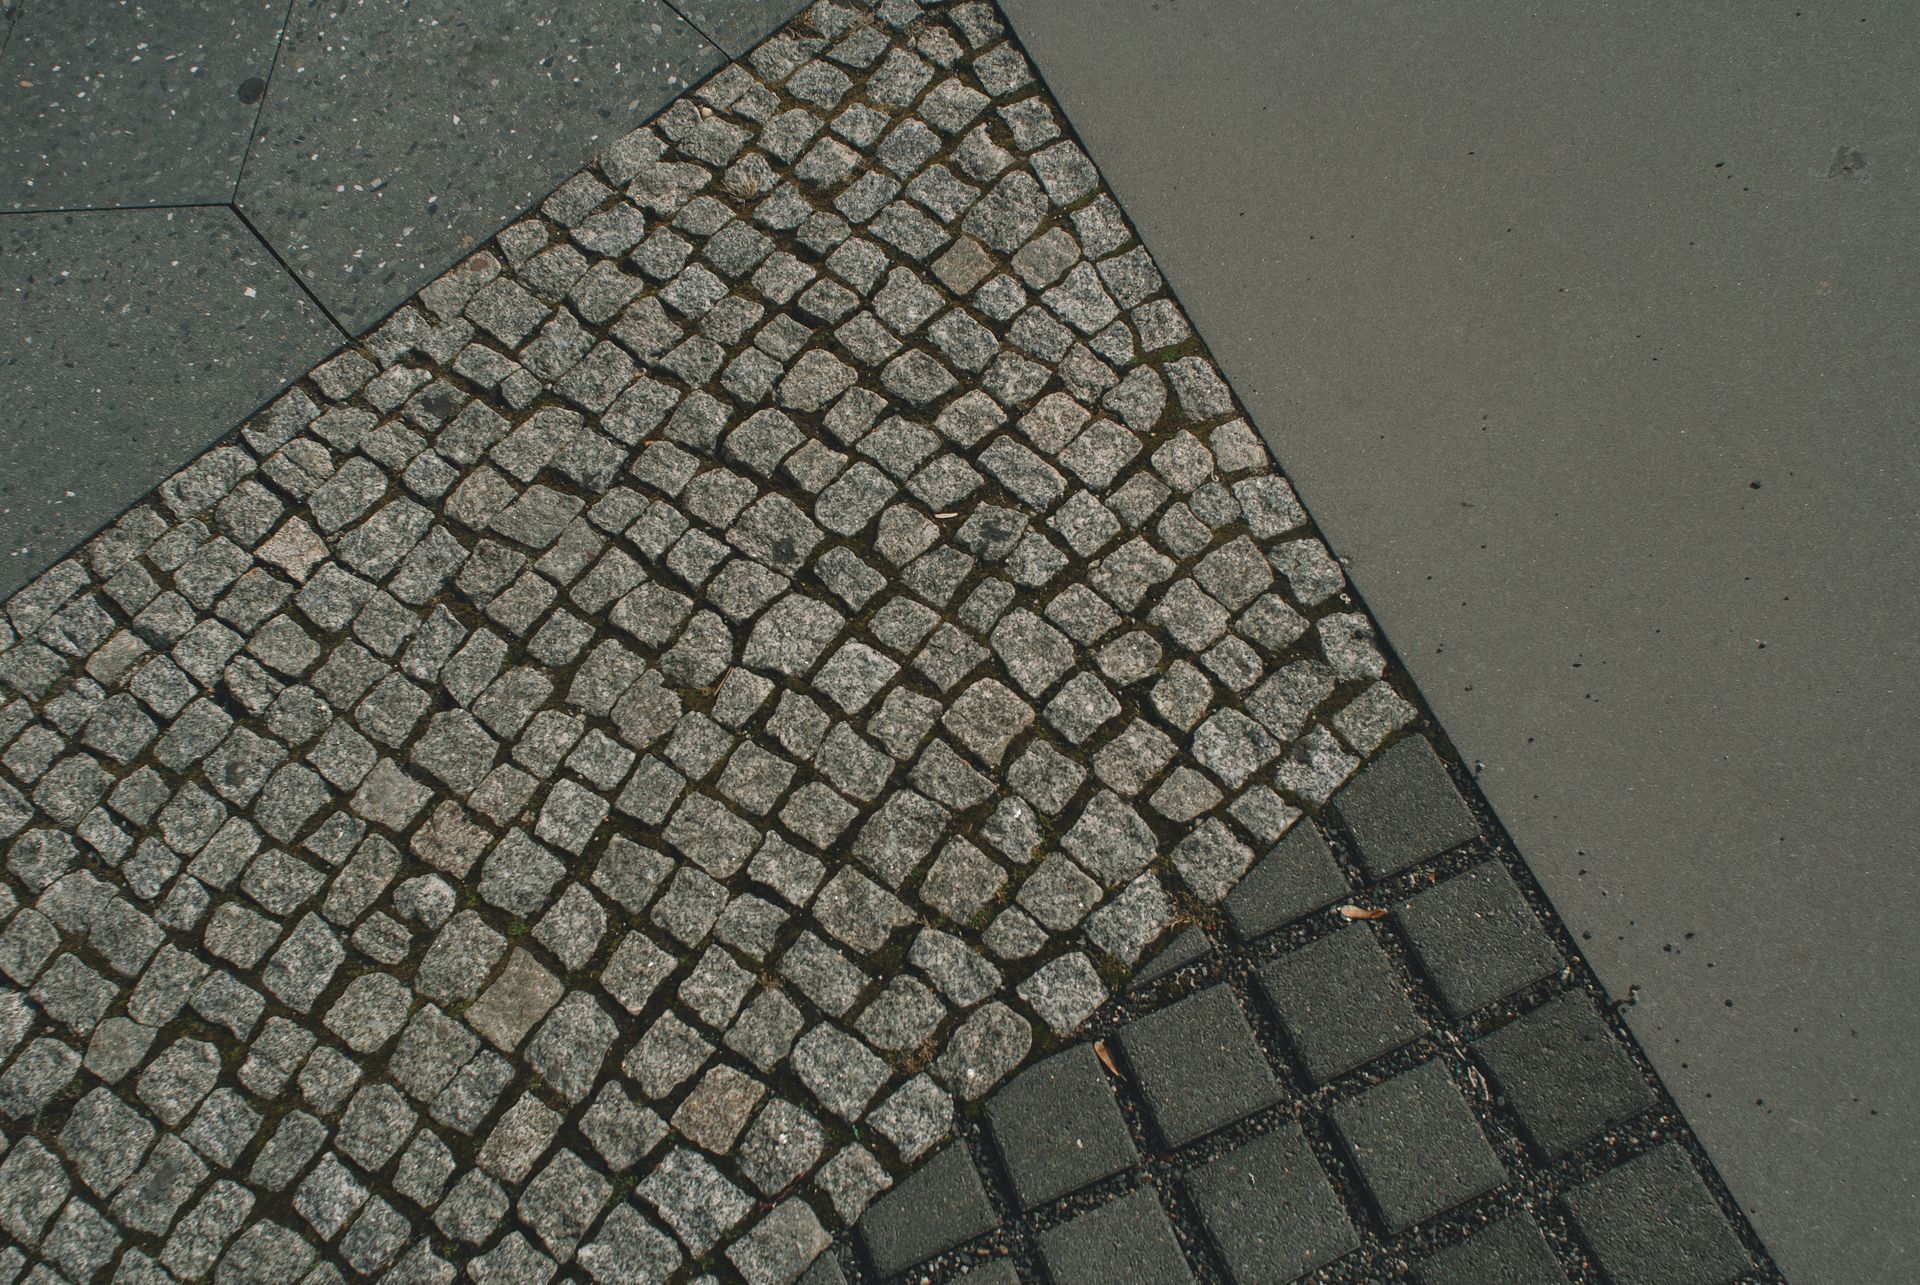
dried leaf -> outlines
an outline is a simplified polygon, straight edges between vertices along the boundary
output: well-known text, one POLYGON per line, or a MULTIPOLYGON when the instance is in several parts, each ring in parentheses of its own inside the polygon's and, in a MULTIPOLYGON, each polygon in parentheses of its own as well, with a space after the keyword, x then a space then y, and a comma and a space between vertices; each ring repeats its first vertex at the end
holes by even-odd
POLYGON ((1376 920, 1386 917, 1389 912, 1385 909, 1362 907, 1350 904, 1338 907, 1338 913, 1346 920, 1376 920))
POLYGON ((1125 1078, 1119 1067, 1112 1056, 1104 1041, 1094 1041, 1093 1050, 1097 1058, 1108 1072, 1116 1078, 1125 1078))

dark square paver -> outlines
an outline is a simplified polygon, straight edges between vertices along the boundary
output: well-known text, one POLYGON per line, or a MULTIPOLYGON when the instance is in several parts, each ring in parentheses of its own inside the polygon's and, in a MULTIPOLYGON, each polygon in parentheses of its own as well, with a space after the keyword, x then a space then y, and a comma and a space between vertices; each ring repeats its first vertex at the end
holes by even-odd
POLYGON ((1091 1045, 1079 1044, 1027 1070, 995 1094, 986 1108, 993 1135, 1021 1203, 1030 1209, 1129 1167, 1136 1159, 1131 1137, 1091 1045))
POLYGON ((1439 1253, 1416 1269, 1418 1280, 1424 1285, 1563 1285, 1567 1277, 1538 1229, 1525 1215, 1517 1215, 1474 1231, 1466 1242, 1439 1253))
POLYGON ((1296 1280, 1341 1256, 1358 1244, 1354 1229, 1297 1125, 1289 1121, 1270 1133, 1195 1170, 1187 1177, 1188 1188, 1207 1230, 1238 1285, 1296 1280))
POLYGON ((1175 1148, 1271 1105, 1280 1100, 1271 1069, 1230 989, 1216 985, 1129 1024, 1120 1032, 1121 1043, 1162 1137, 1175 1148))
POLYGON ((847 1279, 846 1274, 832 1253, 828 1252, 819 1256, 814 1262, 799 1278, 799 1285, 846 1285, 847 1279))
POLYGON ((1056 1285, 1106 1285, 1123 1280, 1152 1285, 1180 1285, 1193 1279, 1165 1212, 1149 1190, 1141 1190, 1084 1213, 1041 1234, 1038 1245, 1049 1277, 1056 1285))
POLYGON ((358 334, 449 266, 477 228, 494 229, 547 194, 601 144, 618 139, 718 65, 721 53, 661 0, 590 0, 568 7, 565 22, 547 21, 550 10, 529 0, 509 0, 479 8, 451 0, 403 6, 296 5, 238 194, 241 208, 347 329, 358 334), (597 138, 580 129, 588 116, 597 120, 597 138))
POLYGON ((0 20, 0 35, 13 23, 0 63, 6 94, 0 101, 0 182, 5 188, 5 208, 18 211, 219 202, 231 199, 288 7, 283 0, 175 0, 164 5, 72 3, 14 4, 0 20))
POLYGON ((1747 1270, 1748 1259, 1723 1214, 1677 1144, 1667 1144, 1569 1192, 1565 1199, 1580 1233, 1616 1285, 1720 1285, 1747 1270))
POLYGON ((1419 1036, 1425 1029, 1410 1003, 1401 980, 1387 956, 1365 927, 1352 924, 1300 949, 1281 956, 1257 971, 1261 987, 1277 1012, 1316 1083, 1331 1079, 1419 1036))
POLYGON ((1135 976, 1137 982, 1149 983, 1169 974, 1202 957, 1213 949, 1213 944, 1199 925, 1189 925, 1172 938, 1161 950, 1142 965, 1135 976))
POLYGON ((965 1144, 953 1144, 922 1164, 920 1168, 866 1212, 860 1223, 861 1237, 877 1269, 885 1276, 898 1272, 992 1230, 998 1223, 965 1144))
POLYGON ((1439 1061, 1430 1061, 1334 1107, 1331 1117, 1375 1199, 1390 1231, 1397 1233, 1500 1184, 1506 1176, 1486 1138, 1439 1061))
POLYGON ((1347 883, 1329 845, 1316 826, 1303 819, 1248 872, 1224 903, 1233 930, 1244 940, 1252 940, 1330 904, 1348 891, 1347 883))
POLYGON ((1022 1285, 1020 1275, 1007 1259, 994 1259, 965 1269, 956 1279, 968 1285, 1022 1285))
POLYGON ((1459 1017, 1559 969, 1561 958, 1508 874, 1498 863, 1485 863, 1416 896, 1396 911, 1396 918, 1412 942, 1422 964, 1449 1012, 1459 1017))
POLYGON ((1386 877, 1414 863, 1449 850, 1476 837, 1479 831, 1443 764, 1423 737, 1413 736, 1396 743, 1355 776, 1335 797, 1335 804, 1358 840, 1362 865, 1371 878, 1386 877))
POLYGON ((1475 1042, 1475 1048, 1493 1072, 1498 1089, 1512 1105, 1532 1138, 1551 1155, 1580 1143, 1606 1125, 1621 1123, 1654 1105, 1655 1098, 1641 1074, 1583 994, 1576 992, 1561 996, 1475 1042))

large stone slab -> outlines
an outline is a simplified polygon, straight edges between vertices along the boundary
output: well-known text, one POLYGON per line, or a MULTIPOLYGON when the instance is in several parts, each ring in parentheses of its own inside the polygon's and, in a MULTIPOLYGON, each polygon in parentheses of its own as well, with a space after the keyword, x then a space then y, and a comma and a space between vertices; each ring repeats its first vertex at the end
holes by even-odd
POLYGON ((0 218, 0 506, 0 597, 18 588, 212 442, 343 338, 230 209, 6 215, 0 218))
POLYGON ((0 25, 0 85, 0 204, 13 211, 230 201, 269 75, 287 6, 282 0, 170 0, 166 3, 14 3, 0 25))
POLYGON ((676 0, 673 7, 732 57, 742 57, 763 39, 807 6, 804 0, 676 0))
POLYGON ((491 231, 540 200, 605 142, 628 132, 718 65, 722 54, 660 0, 593 0, 568 6, 562 23, 550 6, 523 0, 476 6, 456 0, 430 0, 419 5, 297 5, 239 192, 240 207, 351 333, 366 329, 491 231))

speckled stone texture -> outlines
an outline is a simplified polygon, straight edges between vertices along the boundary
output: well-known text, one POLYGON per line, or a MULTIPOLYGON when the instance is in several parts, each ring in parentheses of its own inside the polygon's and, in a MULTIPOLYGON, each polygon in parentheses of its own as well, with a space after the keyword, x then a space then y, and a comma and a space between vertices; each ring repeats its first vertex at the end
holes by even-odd
MULTIPOLYGON (((1302 900, 1230 913, 1287 920, 1363 890, 1384 861, 1408 880, 1479 836, 1342 575, 991 7, 824 2, 605 153, 520 220, 8 603, 0 630, 0 1119, 0 1267, 44 1262, 70 1278, 477 1280, 794 1279, 888 1187, 945 1182, 966 1198, 937 1225, 956 1239, 994 1235, 999 1212, 968 1159, 980 1103, 1022 1067, 1117 1012, 1108 999, 1181 924, 1213 925, 1256 860, 1291 862, 1348 794, 1393 846, 1246 883, 1302 900)), ((1288 1099, 1233 997, 1215 987, 1139 1020, 1120 1041, 1167 1147, 1200 1144, 1288 1099)), ((1333 1109, 1394 1231, 1500 1185, 1492 1146, 1436 1061, 1333 1109), (1444 1189, 1422 1178, 1470 1157, 1444 1189)), ((1117 1242, 1178 1258, 1164 1213, 1136 1199, 1090 1230, 1041 1237, 1049 1270, 1117 1242)), ((1419 1036, 1421 1013, 1381 1011, 1361 1030, 1314 1039, 1316 1078, 1335 1077, 1419 1036)), ((1319 964, 1273 986, 1294 1023, 1335 997, 1403 984, 1387 955, 1360 974, 1319 964)), ((1608 1096, 1528 1090, 1531 1136, 1576 1136, 1638 1102, 1612 1081, 1608 1096)), ((883 1251, 899 1267, 944 1250, 909 1218, 883 1251)), ((1035 1200, 1091 1179, 1033 1165, 1035 1200)), ((1516 972, 1460 967, 1461 992, 1516 972)), ((1331 1213, 1315 1246, 1346 1245, 1331 1213)))

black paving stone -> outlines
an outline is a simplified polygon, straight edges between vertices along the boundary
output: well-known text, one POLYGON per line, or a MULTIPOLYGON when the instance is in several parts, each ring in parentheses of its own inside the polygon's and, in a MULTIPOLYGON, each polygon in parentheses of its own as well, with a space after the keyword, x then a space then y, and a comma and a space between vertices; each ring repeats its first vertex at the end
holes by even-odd
POLYGON ((1522 1214, 1474 1231, 1466 1242, 1439 1253, 1416 1269, 1417 1279, 1424 1285, 1564 1285, 1566 1275, 1537 1227, 1522 1214))
POLYGON ((1579 1231, 1616 1285, 1721 1285, 1748 1269, 1748 1258, 1713 1199, 1678 1145, 1667 1144, 1569 1192, 1565 1200, 1579 1231))
POLYGON ((1145 1285, 1180 1285, 1193 1280, 1166 1214, 1150 1190, 1140 1190, 1082 1214, 1040 1235, 1039 1248, 1049 1277, 1055 1285, 1110 1285, 1118 1281, 1141 1282, 1145 1285))
POLYGON ((1143 984, 1155 981, 1202 957, 1213 948, 1213 944, 1197 925, 1190 925, 1170 940, 1164 948, 1140 967, 1135 976, 1135 981, 1143 984))
POLYGON ((1027 1070, 989 1099, 986 1115, 1018 1198, 1031 1209, 1131 1166, 1136 1158, 1130 1135, 1108 1083, 1107 1076, 1089 1044, 1079 1044, 1027 1070))
POLYGON ((1119 1038, 1159 1130, 1169 1146, 1177 1147, 1271 1105, 1280 1100, 1270 1067, 1233 995, 1225 986, 1214 986, 1127 1025, 1119 1038))
POLYGON ((1362 770, 1333 799, 1359 843, 1361 863, 1371 878, 1386 877, 1414 863, 1449 850, 1477 836, 1478 830, 1439 758, 1423 737, 1410 736, 1392 746, 1362 770))
POLYGON ((847 1278, 837 1259, 829 1252, 815 1259, 812 1265, 799 1278, 799 1285, 847 1285, 847 1278))
POLYGON ((348 330, 358 334, 444 270, 475 240, 542 199, 603 143, 619 138, 719 65, 721 53, 660 0, 588 0, 567 6, 565 22, 549 21, 552 6, 516 0, 479 7, 453 0, 410 5, 296 6, 239 191, 240 206, 348 330))
POLYGON ((1531 1137, 1545 1151, 1554 1155, 1583 1141, 1608 1124, 1620 1124, 1655 1104, 1651 1089, 1583 994, 1574 992, 1559 997, 1475 1042, 1474 1046, 1495 1076, 1497 1088, 1511 1103, 1531 1137))
POLYGON ((1325 1082, 1417 1037, 1425 1031, 1390 960, 1365 926, 1349 925, 1305 947, 1281 956, 1257 971, 1261 988, 1274 1006, 1315 1082, 1325 1082))
POLYGON ((1303 819, 1249 871, 1224 904, 1234 930, 1243 940, 1252 940, 1330 904, 1349 890, 1332 851, 1316 826, 1303 819))
POLYGON ((1186 1182, 1208 1233, 1238 1284, 1293 1281, 1337 1259, 1359 1243, 1345 1212, 1298 1127, 1289 1120, 1270 1133, 1191 1172, 1186 1182))
POLYGON ((19 588, 209 445, 281 387, 288 377, 330 353, 344 339, 229 209, 6 215, 0 226, 0 388, 0 598, 19 588))
POLYGON ((1353 1157, 1391 1232, 1397 1233, 1500 1184, 1506 1176, 1480 1128, 1439 1061, 1430 1061, 1336 1106, 1330 1114, 1346 1146, 1353 1157))
POLYGON ((901 1271, 991 1230, 998 1224, 965 1144, 952 1144, 926 1162, 905 1181, 881 1198, 862 1216, 860 1235, 876 1268, 885 1276, 901 1271))
POLYGON ((742 57, 764 38, 806 7, 806 0, 673 0, 673 7, 732 57, 742 57))
POLYGON ((283 0, 174 0, 165 4, 36 3, 17 5, 13 31, 0 58, 0 178, 7 210, 47 210, 230 201, 288 7, 283 0))
POLYGON ((1395 912, 1395 917, 1412 942, 1420 962, 1450 1013, 1459 1017, 1559 969, 1561 958, 1504 868, 1490 861, 1417 895, 1395 912))

